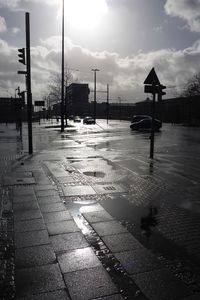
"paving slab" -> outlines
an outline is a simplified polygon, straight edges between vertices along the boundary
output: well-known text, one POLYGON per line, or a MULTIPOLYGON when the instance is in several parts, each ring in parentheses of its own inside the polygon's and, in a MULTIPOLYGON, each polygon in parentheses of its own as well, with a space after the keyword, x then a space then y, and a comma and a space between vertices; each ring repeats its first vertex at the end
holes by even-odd
POLYGON ((53 246, 54 251, 57 252, 64 251, 73 250, 81 248, 84 248, 89 246, 88 243, 84 237, 82 233, 78 232, 74 232, 74 233, 61 234, 59 235, 51 236, 50 239, 53 246))
POLYGON ((22 211, 18 211, 14 213, 14 219, 15 223, 17 221, 28 220, 33 219, 37 219, 42 217, 41 213, 39 209, 32 209, 30 210, 22 211))
POLYGON ((36 266, 43 265, 51 264, 56 262, 56 257, 50 245, 43 245, 39 246, 36 246, 23 248, 17 249, 15 251, 15 260, 16 268, 18 269, 36 266))
POLYGON ((13 203, 19 203, 28 202, 37 201, 37 199, 35 195, 36 194, 30 194, 28 195, 24 195, 14 196, 13 199, 13 203))
POLYGON ((22 248, 31 246, 48 244, 50 243, 48 234, 47 230, 40 230, 36 231, 24 232, 19 232, 15 233, 15 247, 18 248, 22 248))
POLYGON ((37 197, 50 196, 54 196, 58 195, 58 191, 56 191, 56 190, 52 188, 53 189, 40 190, 36 190, 35 192, 37 197))
POLYGON ((35 195, 33 187, 16 187, 14 188, 13 189, 13 196, 17 196, 28 195, 35 195))
POLYGON ((66 206, 62 203, 49 203, 47 204, 40 204, 41 213, 42 212, 51 212, 62 211, 66 211, 66 206))
POLYGON ((182 297, 187 296, 191 294, 191 292, 183 282, 182 282, 174 276, 172 274, 169 270, 165 269, 159 269, 161 270, 156 270, 148 272, 146 272, 134 275, 131 276, 134 281, 138 287, 142 290, 143 294, 150 300, 160 300, 179 299, 182 297))
POLYGON ((68 252, 60 255, 58 255, 58 260, 61 270, 63 274, 66 273, 94 267, 101 266, 101 264, 99 260, 96 256, 91 248, 87 247, 88 248, 79 249, 71 251, 68 252))
POLYGON ((93 229, 96 231, 99 236, 103 236, 116 234, 126 232, 128 232, 126 228, 117 222, 118 221, 113 220, 113 221, 100 222, 92 224, 93 229))
POLYGON ((62 211, 60 212, 55 212, 43 213, 43 217, 46 224, 51 223, 64 221, 71 220, 72 218, 69 212, 67 211, 62 211))
POLYGON ((76 182, 76 179, 71 176, 62 176, 60 177, 56 177, 56 178, 59 182, 59 183, 63 184, 68 183, 72 183, 76 182))
POLYGON ((102 211, 97 211, 85 213, 83 213, 84 218, 90 223, 101 222, 113 220, 112 216, 105 211, 106 210, 100 210, 102 211))
POLYGON ((65 287, 61 273, 57 263, 44 266, 40 266, 29 268, 20 269, 16 270, 16 292, 17 298, 24 296, 31 296, 35 294, 43 293, 62 289, 65 287))
MULTIPOLYGON (((58 290, 56 291, 50 292, 38 294, 33 296, 23 297, 17 298, 17 300, 56 300, 54 299, 63 300, 70 300, 69 296, 68 296, 66 291, 64 290, 58 290)), ((118 300, 117 298, 116 300, 118 300)))
POLYGON ((197 293, 197 294, 182 298, 180 299, 183 300, 199 300, 200 298, 200 293, 197 293))
POLYGON ((3 181, 3 185, 6 186, 10 186, 30 184, 34 184, 36 183, 34 178, 26 177, 28 178, 20 177, 22 178, 18 177, 15 178, 11 176, 11 177, 6 176, 8 177, 4 177, 3 181))
POLYGON ((156 257, 152 254, 146 249, 141 247, 140 247, 131 251, 127 251, 123 252, 115 253, 115 257, 118 259, 122 266, 129 274, 133 274, 145 272, 150 271, 155 269, 159 269, 163 268, 163 266, 156 257))
POLYGON ((123 300, 124 298, 119 294, 114 294, 116 295, 107 296, 99 298, 91 299, 94 300, 123 300))
POLYGON ((78 227, 74 221, 75 220, 68 220, 70 221, 65 221, 50 223, 47 224, 47 228, 49 233, 49 235, 54 235, 66 233, 70 233, 80 231, 79 227, 78 227))
POLYGON ((143 247, 130 233, 121 233, 119 234, 106 236, 102 237, 103 242, 104 242, 111 252, 115 252, 113 253, 119 252, 131 250, 143 247))
POLYGON ((96 194, 96 192, 94 190, 91 186, 87 186, 81 185, 83 186, 69 186, 61 188, 63 189, 64 196, 74 196, 91 195, 96 194))
POLYGON ((46 227, 42 218, 38 219, 26 220, 15 222, 14 225, 14 231, 15 233, 19 232, 23 232, 34 231, 39 230, 46 229, 46 227))
POLYGON ((55 186, 51 184, 45 184, 47 185, 43 184, 42 185, 38 183, 36 184, 38 185, 34 186, 34 190, 36 191, 49 190, 55 189, 56 191, 56 186, 55 186))
POLYGON ((18 211, 18 212, 21 211, 21 212, 29 210, 39 209, 39 207, 37 201, 33 200, 35 201, 27 201, 19 203, 14 203, 13 206, 14 213, 18 211))
POLYGON ((80 212, 83 213, 92 212, 105 210, 104 209, 100 204, 94 204, 92 205, 87 205, 83 206, 80 208, 80 212))
POLYGON ((46 196, 38 197, 38 202, 41 204, 56 203, 61 201, 60 197, 58 196, 60 195, 53 195, 49 196, 46 196))
POLYGON ((119 185, 115 184, 108 184, 110 185, 106 184, 108 185, 94 185, 92 186, 97 194, 104 194, 121 193, 126 191, 127 190, 123 187, 119 185))
POLYGON ((107 273, 104 268, 100 266, 101 267, 97 267, 73 272, 64 274, 64 279, 68 288, 72 300, 87 300, 95 298, 113 294, 118 292, 117 288, 116 287, 112 282, 110 277, 107 273))

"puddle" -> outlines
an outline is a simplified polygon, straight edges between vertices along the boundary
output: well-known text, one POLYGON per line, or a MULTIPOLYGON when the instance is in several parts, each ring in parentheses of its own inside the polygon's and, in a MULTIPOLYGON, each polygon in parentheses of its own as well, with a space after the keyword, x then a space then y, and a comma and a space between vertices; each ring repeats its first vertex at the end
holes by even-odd
POLYGON ((105 177, 105 173, 98 171, 87 171, 83 172, 84 175, 98 178, 104 178, 105 177))

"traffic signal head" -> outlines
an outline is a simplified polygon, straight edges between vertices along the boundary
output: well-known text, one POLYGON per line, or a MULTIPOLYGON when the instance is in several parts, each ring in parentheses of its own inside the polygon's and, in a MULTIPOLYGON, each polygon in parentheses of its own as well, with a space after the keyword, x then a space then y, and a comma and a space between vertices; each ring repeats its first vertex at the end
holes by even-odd
POLYGON ((18 49, 19 54, 18 52, 18 54, 19 60, 18 61, 23 64, 25 65, 26 64, 25 61, 25 48, 22 48, 18 49))
POLYGON ((161 95, 166 95, 166 92, 161 91, 167 88, 165 87, 167 86, 161 85, 160 85, 160 91, 161 95))

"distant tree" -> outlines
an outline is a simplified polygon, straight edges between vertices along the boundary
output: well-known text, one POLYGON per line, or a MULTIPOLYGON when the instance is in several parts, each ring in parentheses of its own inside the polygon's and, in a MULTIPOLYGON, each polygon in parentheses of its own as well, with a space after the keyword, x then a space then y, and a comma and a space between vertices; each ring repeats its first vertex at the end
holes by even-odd
POLYGON ((188 80, 183 91, 181 95, 185 97, 189 97, 193 96, 200 95, 200 72, 199 72, 196 74, 188 80))
MULTIPOLYGON (((51 99, 51 103, 56 103, 60 102, 61 96, 61 73, 56 72, 52 72, 50 76, 50 82, 48 86, 48 95, 50 95, 51 99)), ((71 73, 69 68, 65 67, 65 72, 64 77, 65 75, 64 82, 65 88, 71 83, 73 82, 73 77, 72 73, 71 73)))

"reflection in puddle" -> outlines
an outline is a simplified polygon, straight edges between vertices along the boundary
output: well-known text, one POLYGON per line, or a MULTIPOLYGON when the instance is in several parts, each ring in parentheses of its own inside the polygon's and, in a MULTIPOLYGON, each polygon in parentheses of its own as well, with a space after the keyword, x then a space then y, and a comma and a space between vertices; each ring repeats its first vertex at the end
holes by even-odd
POLYGON ((104 178, 105 177, 105 173, 98 171, 87 171, 82 173, 86 175, 86 176, 90 176, 98 178, 104 178))

